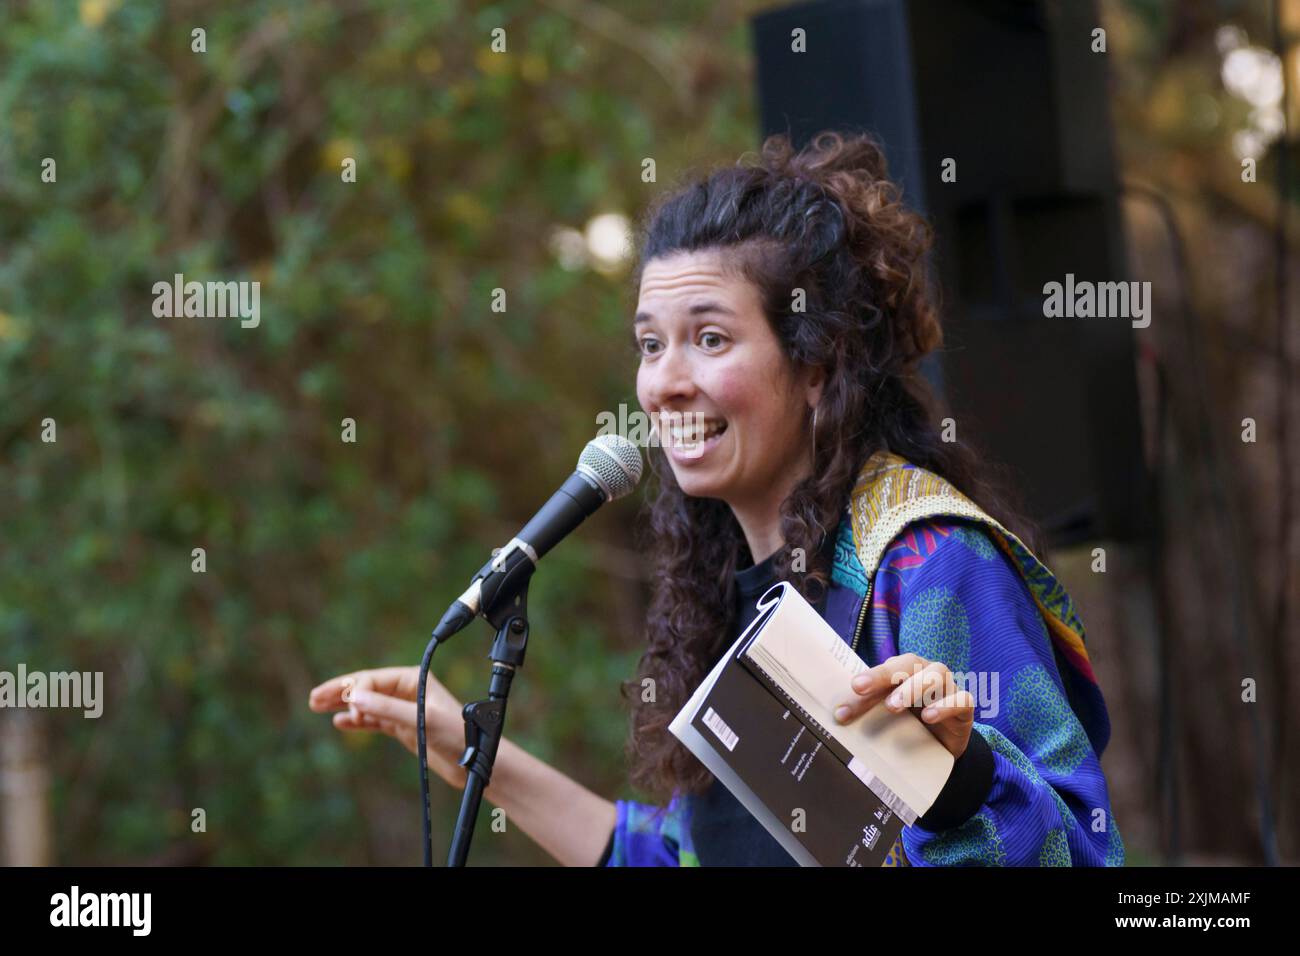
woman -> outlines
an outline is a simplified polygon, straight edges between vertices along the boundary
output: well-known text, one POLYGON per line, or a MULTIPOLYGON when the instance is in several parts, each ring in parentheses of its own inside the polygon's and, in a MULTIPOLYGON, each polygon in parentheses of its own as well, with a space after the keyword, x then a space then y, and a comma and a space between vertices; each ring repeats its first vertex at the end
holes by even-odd
MULTIPOLYGON (((655 569, 646 652, 625 693, 633 702, 631 779, 656 802, 607 801, 504 740, 486 797, 561 862, 570 865, 793 865, 793 860, 670 733, 667 724, 753 615, 756 597, 776 580, 790 580, 870 667, 846 688, 839 716, 850 721, 878 704, 912 711, 957 759, 937 802, 893 845, 888 865, 1123 865, 1124 851, 1099 763, 1110 728, 1069 596, 1008 526, 1021 523, 991 493, 969 451, 941 440, 926 411, 916 362, 942 342, 922 259, 932 239, 926 222, 903 206, 875 142, 826 132, 797 154, 782 136, 767 140, 756 164, 725 168, 666 197, 650 211, 636 274, 640 295, 632 332, 639 357, 637 397, 646 414, 669 426, 649 458, 656 478, 648 528, 655 569)), ((310 703, 343 730, 381 730, 415 749, 415 667, 367 671, 335 678, 313 690, 310 703)), ((453 786, 464 786, 462 706, 432 677, 427 695, 431 766, 453 786)))

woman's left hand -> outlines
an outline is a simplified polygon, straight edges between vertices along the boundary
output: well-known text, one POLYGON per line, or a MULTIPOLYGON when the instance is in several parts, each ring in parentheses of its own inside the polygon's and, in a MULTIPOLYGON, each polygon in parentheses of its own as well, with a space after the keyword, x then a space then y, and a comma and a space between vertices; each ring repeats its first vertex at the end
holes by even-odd
POLYGON ((974 698, 969 692, 958 688, 952 673, 942 662, 930 661, 915 654, 909 653, 892 657, 854 677, 851 683, 851 695, 836 705, 835 717, 842 724, 857 718, 887 697, 886 708, 898 714, 908 707, 912 709, 940 742, 957 758, 963 754, 969 742, 974 720, 974 698))

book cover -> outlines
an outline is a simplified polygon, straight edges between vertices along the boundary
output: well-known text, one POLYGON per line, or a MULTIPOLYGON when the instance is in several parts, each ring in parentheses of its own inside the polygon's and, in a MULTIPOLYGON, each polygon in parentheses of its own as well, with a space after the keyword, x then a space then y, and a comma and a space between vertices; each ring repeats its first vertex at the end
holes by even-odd
POLYGON ((851 676, 867 667, 795 589, 783 582, 766 591, 757 604, 759 614, 722 657, 669 727, 802 866, 880 866, 901 831, 932 805, 952 769, 953 757, 912 713, 892 714, 881 704, 845 726, 833 721, 833 705, 849 696, 851 676))

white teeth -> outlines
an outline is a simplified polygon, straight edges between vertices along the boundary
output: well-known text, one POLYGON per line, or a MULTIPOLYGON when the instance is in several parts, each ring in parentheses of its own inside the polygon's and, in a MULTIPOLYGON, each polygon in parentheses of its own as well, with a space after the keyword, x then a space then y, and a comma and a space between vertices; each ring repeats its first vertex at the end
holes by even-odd
POLYGON ((706 440, 721 432, 725 427, 725 422, 711 421, 702 425, 696 424, 682 427, 674 426, 669 429, 674 442, 691 444, 706 440))

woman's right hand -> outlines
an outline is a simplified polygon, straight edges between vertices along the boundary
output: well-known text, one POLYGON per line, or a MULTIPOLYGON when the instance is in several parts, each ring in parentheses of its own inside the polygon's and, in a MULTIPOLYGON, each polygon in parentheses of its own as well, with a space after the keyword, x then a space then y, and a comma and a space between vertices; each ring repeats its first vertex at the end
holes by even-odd
MULTIPOLYGON (((335 727, 343 731, 380 731, 398 740, 413 753, 418 753, 417 728, 417 698, 419 667, 408 666, 364 670, 337 676, 313 688, 309 697, 309 707, 316 712, 336 712, 333 718, 335 727)), ((430 673, 426 690, 426 738, 429 768, 456 789, 464 789, 468 771, 458 763, 465 747, 463 705, 430 673)))

